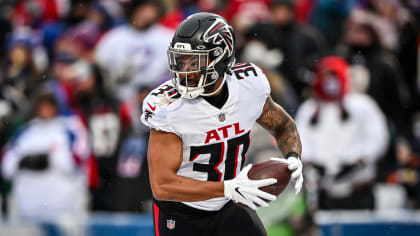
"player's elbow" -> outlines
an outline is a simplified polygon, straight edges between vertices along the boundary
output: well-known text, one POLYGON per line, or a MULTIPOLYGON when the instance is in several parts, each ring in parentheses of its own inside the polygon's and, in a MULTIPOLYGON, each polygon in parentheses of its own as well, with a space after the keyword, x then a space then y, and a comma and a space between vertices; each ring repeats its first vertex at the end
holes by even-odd
POLYGON ((172 195, 169 189, 164 186, 167 186, 163 183, 155 183, 150 187, 152 187, 152 191, 153 195, 156 200, 165 201, 173 200, 172 199, 172 195))
POLYGON ((163 189, 158 186, 154 186, 153 188, 152 186, 152 191, 153 195, 156 200, 160 200, 161 201, 166 199, 166 195, 167 195, 163 189))

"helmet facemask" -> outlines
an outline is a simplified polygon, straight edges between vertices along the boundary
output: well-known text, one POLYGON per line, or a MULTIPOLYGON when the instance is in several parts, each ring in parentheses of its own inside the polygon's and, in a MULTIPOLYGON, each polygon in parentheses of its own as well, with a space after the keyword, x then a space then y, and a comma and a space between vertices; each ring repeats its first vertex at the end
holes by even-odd
POLYGON ((218 92, 223 85, 225 79, 225 75, 219 75, 215 68, 215 65, 222 60, 226 53, 227 52, 218 47, 208 50, 186 50, 176 49, 169 47, 168 52, 168 59, 170 75, 173 82, 181 96, 189 99, 193 99, 199 96, 211 96, 218 92), (221 76, 223 76, 223 81, 218 88, 214 88, 215 84, 221 76))

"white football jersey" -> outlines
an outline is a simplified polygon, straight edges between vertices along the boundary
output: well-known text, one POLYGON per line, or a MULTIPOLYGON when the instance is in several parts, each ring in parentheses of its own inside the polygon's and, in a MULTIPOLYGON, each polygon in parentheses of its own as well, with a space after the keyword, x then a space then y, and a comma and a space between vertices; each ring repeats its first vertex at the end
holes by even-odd
MULTIPOLYGON (((141 120, 146 125, 157 130, 174 133, 182 139, 183 145, 183 160, 177 174, 202 181, 222 181, 234 178, 240 171, 246 159, 246 155, 250 142, 250 132, 261 113, 266 100, 270 93, 270 88, 267 78, 261 69, 250 63, 235 64, 232 70, 232 75, 227 77, 226 81, 229 91, 228 99, 220 110, 202 98, 190 99, 181 98, 171 81, 167 81, 151 92, 144 101, 141 120)), ((187 205, 202 210, 212 211, 221 209, 230 199, 223 197, 194 202, 182 202, 187 205)))

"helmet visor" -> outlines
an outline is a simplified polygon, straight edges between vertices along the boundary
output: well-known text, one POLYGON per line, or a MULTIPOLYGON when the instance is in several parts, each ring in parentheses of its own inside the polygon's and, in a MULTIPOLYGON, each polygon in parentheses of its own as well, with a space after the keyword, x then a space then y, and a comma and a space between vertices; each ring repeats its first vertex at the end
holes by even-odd
POLYGON ((182 52, 174 50, 168 50, 168 58, 169 68, 171 72, 203 72, 207 69, 208 63, 208 53, 206 52, 182 52))
POLYGON ((190 90, 198 89, 203 87, 207 85, 207 81, 206 75, 208 71, 209 61, 209 55, 208 51, 188 51, 188 52, 176 50, 170 48, 168 51, 168 61, 171 77, 175 84, 187 87, 190 90))

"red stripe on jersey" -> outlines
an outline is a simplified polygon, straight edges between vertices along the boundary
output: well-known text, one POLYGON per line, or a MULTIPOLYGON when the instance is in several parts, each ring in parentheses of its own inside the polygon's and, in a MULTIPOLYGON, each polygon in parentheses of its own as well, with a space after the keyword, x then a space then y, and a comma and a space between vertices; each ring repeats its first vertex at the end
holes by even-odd
POLYGON ((219 176, 218 181, 220 182, 222 178, 222 174, 223 175, 218 169, 218 167, 223 161, 224 153, 225 151, 224 142, 220 143, 222 144, 222 148, 220 160, 219 162, 214 168, 215 171, 218 172, 219 176))
POLYGON ((240 145, 239 144, 236 148, 235 161, 234 169, 234 173, 233 178, 237 177, 236 176, 237 169, 238 159, 239 149, 240 145))
MULTIPOLYGON (((248 134, 248 141, 249 139, 248 148, 251 142, 250 131, 248 134)), ((246 154, 244 154, 244 159, 242 164, 241 162, 242 167, 245 162, 246 164, 246 154)))
POLYGON ((172 96, 176 94, 177 92, 177 90, 173 89, 175 90, 170 92, 169 91, 168 96, 172 96))
POLYGON ((251 66, 249 66, 237 68, 231 69, 234 71, 245 71, 250 68, 253 68, 252 64, 251 66))
POLYGON ((157 205, 155 204, 157 203, 153 203, 153 208, 154 218, 154 222, 155 236, 160 236, 159 229, 159 209, 157 205))
POLYGON ((249 65, 249 63, 238 63, 236 64, 231 68, 234 69, 232 70, 237 69, 244 66, 249 65))
POLYGON ((194 161, 200 154, 195 154, 197 155, 193 156, 194 157, 190 159, 190 161, 194 161))

